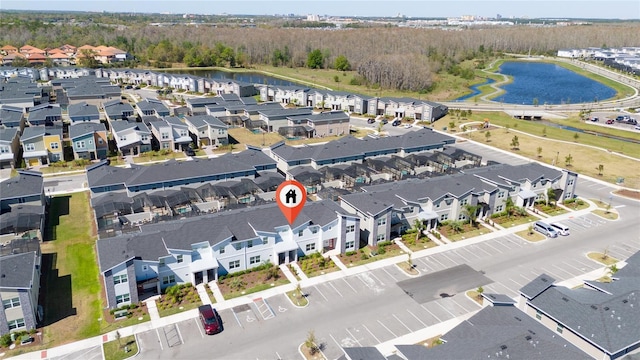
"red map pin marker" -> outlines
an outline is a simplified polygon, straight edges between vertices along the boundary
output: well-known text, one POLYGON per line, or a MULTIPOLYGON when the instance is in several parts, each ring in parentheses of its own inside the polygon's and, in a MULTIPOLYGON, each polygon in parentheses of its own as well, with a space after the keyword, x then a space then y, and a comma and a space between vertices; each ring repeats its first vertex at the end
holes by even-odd
POLYGON ((295 180, 288 180, 281 183, 277 189, 276 194, 276 200, 280 209, 291 226, 302 209, 306 201, 306 196, 307 196, 305 187, 299 182, 295 180))

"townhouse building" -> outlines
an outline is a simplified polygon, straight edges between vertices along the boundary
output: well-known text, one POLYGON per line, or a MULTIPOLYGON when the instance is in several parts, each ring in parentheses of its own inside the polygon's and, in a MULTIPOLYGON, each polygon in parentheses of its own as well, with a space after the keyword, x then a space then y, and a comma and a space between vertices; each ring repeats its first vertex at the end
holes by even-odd
POLYGON ((143 226, 140 233, 98 240, 97 251, 109 308, 115 308, 135 302, 146 292, 158 293, 168 286, 189 282, 195 284, 217 280, 219 276, 252 268, 268 262, 275 265, 288 263, 303 255, 308 255, 322 250, 342 252, 356 248, 359 219, 348 214, 332 201, 307 203, 293 224, 289 224, 275 204, 231 211, 184 220, 177 224, 169 223, 143 226))
POLYGON ((71 142, 75 159, 85 159, 89 160, 106 159, 108 151, 108 141, 106 128, 103 123, 87 122, 71 124, 69 128, 69 135, 71 142))
POLYGON ((0 105, 0 125, 4 128, 16 128, 20 133, 24 129, 25 123, 24 108, 7 105, 0 105))
POLYGON ((640 280, 640 252, 637 252, 626 261, 626 265, 612 275, 613 280, 609 283, 594 281, 584 281, 584 286, 569 288, 554 284, 556 279, 546 274, 542 274, 520 289, 519 308, 540 324, 554 332, 557 337, 569 342, 593 358, 602 359, 615 359, 622 358, 640 348, 640 313, 637 309, 640 304, 640 280))
POLYGON ((153 136, 152 148, 157 150, 162 149, 169 149, 173 151, 181 151, 188 147, 192 140, 189 131, 188 125, 176 117, 167 117, 165 118, 149 122, 149 127, 153 136))
POLYGON ((7 245, 17 239, 36 239, 42 240, 45 222, 45 208, 47 204, 44 192, 42 173, 24 170, 17 170, 19 175, 0 182, 0 243, 7 245))
POLYGON ((31 126, 25 128, 20 138, 21 145, 23 150, 23 158, 27 166, 39 166, 63 160, 63 130, 62 126, 31 126))
POLYGON ((216 146, 228 144, 228 126, 214 116, 208 115, 198 115, 194 116, 188 116, 184 118, 185 124, 187 124, 191 136, 199 146, 216 146))
POLYGON ((103 103, 103 107, 106 115, 106 118, 110 126, 112 122, 119 120, 126 120, 134 116, 134 110, 132 106, 128 103, 123 102, 120 100, 114 100, 103 103))
POLYGON ((167 107, 161 100, 147 98, 143 100, 136 103, 137 111, 140 117, 147 116, 165 117, 170 115, 169 109, 167 107))
POLYGON ((61 88, 63 92, 62 95, 67 98, 69 104, 84 103, 100 106, 105 103, 116 100, 120 100, 121 90, 118 86, 112 85, 108 80, 98 79, 94 77, 83 77, 79 78, 57 79, 51 81, 54 89, 61 88))
POLYGON ((98 109, 98 106, 86 103, 87 102, 79 102, 81 103, 71 104, 68 107, 68 115, 72 124, 77 123, 85 122, 89 122, 100 123, 100 113, 98 109))
POLYGON ((361 228, 361 239, 371 245, 375 245, 380 241, 388 240, 411 228, 416 219, 424 224, 427 231, 436 229, 439 224, 446 221, 464 221, 469 219, 466 205, 475 206, 477 218, 481 219, 489 217, 493 214, 505 211, 507 198, 511 198, 516 206, 531 208, 536 200, 546 200, 548 195, 547 189, 553 189, 558 199, 574 197, 577 174, 566 171, 559 171, 534 163, 516 166, 496 165, 465 170, 461 173, 426 179, 412 179, 377 185, 363 187, 363 192, 341 196, 341 206, 350 213, 358 215, 362 219, 361 228))
POLYGON ((302 107, 300 108, 284 108, 266 109, 259 111, 259 115, 258 119, 265 124, 265 129, 269 132, 279 132, 280 128, 288 126, 288 117, 294 116, 307 115, 312 115, 312 109, 308 107, 302 107))
MULTIPOLYGON (((24 75, 22 71, 16 71, 19 77, 13 78, 1 84, 0 85, 0 104, 7 105, 20 108, 24 111, 38 105, 48 103, 49 99, 47 94, 36 84, 32 82, 29 75, 24 75)), ((9 76, 13 76, 14 71, 15 69, 8 70, 9 76)))
POLYGON ((16 168, 16 163, 20 148, 20 140, 19 133, 17 128, 0 128, 0 169, 12 169, 16 168))
POLYGON ((317 137, 340 136, 350 133, 350 116, 343 111, 331 111, 317 114, 291 116, 287 117, 289 128, 303 127, 306 133, 308 138, 317 137))
POLYGON ((41 266, 41 255, 38 241, 23 240, 24 245, 29 242, 28 246, 12 246, 8 244, 3 248, 10 248, 11 253, 0 252, 0 299, 3 305, 0 315, 0 336, 11 332, 36 329, 39 320, 42 320, 42 313, 38 311, 38 300, 40 284, 41 266))
POLYGON ((30 126, 58 126, 62 125, 62 112, 59 104, 52 104, 48 103, 46 104, 38 105, 30 108, 27 120, 30 126))
POLYGON ((125 155, 136 155, 153 150, 151 149, 151 140, 152 136, 151 132, 145 124, 141 122, 132 122, 124 120, 118 120, 114 121, 110 121, 110 130, 116 145, 118 151, 125 155))

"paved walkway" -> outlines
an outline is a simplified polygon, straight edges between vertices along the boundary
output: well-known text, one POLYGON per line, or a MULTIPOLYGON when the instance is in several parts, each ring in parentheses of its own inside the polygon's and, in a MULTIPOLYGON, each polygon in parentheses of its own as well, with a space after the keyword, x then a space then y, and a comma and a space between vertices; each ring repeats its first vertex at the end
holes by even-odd
POLYGON ((147 310, 149 314, 151 321, 157 320, 161 319, 157 308, 156 299, 159 299, 159 296, 154 296, 144 301, 144 303, 146 303, 147 310))
POLYGON ((211 305, 212 303, 208 293, 207 292, 204 282, 200 284, 196 285, 196 289, 199 296, 203 305, 211 305))
POLYGON ((302 270, 297 262, 293 262, 290 264, 297 273, 298 276, 303 280, 307 280, 309 279, 305 273, 302 270))
POLYGON ((297 283, 299 282, 295 275, 293 274, 286 264, 281 264, 282 265, 279 265, 280 270, 281 270, 289 282, 293 283, 297 283))

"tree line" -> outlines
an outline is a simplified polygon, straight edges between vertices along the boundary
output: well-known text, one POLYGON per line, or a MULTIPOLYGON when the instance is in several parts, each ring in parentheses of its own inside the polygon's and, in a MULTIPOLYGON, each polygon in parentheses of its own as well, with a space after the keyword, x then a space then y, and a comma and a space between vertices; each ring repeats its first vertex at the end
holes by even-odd
POLYGON ((355 70, 358 74, 352 81, 384 88, 417 91, 427 91, 432 86, 435 75, 443 71, 467 79, 474 78, 473 68, 463 64, 463 60, 476 59, 476 67, 484 66, 485 61, 500 53, 523 53, 554 55, 560 48, 609 47, 637 46, 637 35, 640 31, 640 23, 596 24, 588 26, 495 28, 451 30, 402 28, 398 27, 354 28, 337 30, 259 26, 255 28, 221 27, 180 25, 164 27, 135 22, 128 26, 112 26, 91 24, 77 25, 54 25, 33 21, 12 23, 2 22, 0 26, 0 43, 18 47, 27 44, 42 48, 55 47, 68 43, 77 46, 86 44, 115 46, 133 54, 141 66, 169 66, 173 63, 183 63, 189 66, 205 66, 250 67, 257 65, 318 68, 323 69, 355 70))

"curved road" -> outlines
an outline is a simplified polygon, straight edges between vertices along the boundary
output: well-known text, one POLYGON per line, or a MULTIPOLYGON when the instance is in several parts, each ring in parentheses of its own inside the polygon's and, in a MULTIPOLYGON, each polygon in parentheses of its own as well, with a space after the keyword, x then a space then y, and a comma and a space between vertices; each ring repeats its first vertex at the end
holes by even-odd
MULTIPOLYGON (((555 61, 559 61, 575 65, 581 67, 585 70, 628 86, 630 90, 633 90, 633 95, 617 100, 600 101, 596 103, 592 102, 571 104, 551 105, 526 105, 510 104, 487 100, 486 99, 490 94, 482 96, 483 102, 477 103, 465 101, 459 101, 439 102, 451 108, 455 108, 470 109, 480 111, 537 111, 556 112, 579 111, 587 108, 591 110, 598 110, 618 108, 630 108, 640 107, 640 81, 634 78, 611 70, 587 63, 570 59, 554 58, 555 61)), ((495 89, 505 82, 501 82, 492 84, 495 89)))

